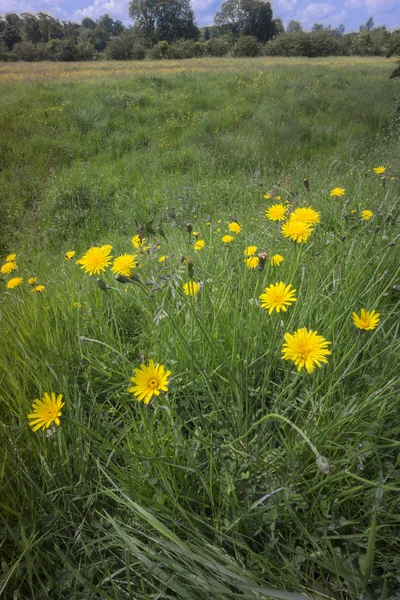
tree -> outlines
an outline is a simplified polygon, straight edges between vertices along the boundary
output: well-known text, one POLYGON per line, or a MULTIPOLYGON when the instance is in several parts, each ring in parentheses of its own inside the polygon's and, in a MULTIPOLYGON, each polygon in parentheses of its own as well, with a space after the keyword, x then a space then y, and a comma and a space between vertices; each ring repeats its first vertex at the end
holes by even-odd
POLYGON ((374 26, 374 21, 372 17, 370 17, 367 21, 365 25, 361 25, 359 29, 360 32, 365 32, 365 31, 369 32, 373 30, 374 26))
POLYGON ((265 42, 273 37, 276 31, 274 25, 271 4, 262 0, 226 0, 222 5, 220 10, 215 16, 214 21, 217 26, 226 27, 236 39, 240 35, 252 36, 256 37, 258 41, 265 42))
POLYGON ((291 20, 288 24, 287 29, 286 28, 287 33, 302 31, 303 31, 302 27, 299 21, 295 20, 291 20))
POLYGON ((323 24, 315 23, 312 28, 311 30, 312 32, 323 31, 325 28, 323 24))
POLYGON ((17 14, 13 13, 7 13, 3 20, 0 16, 0 42, 5 45, 8 50, 11 50, 15 44, 21 41, 21 34, 20 30, 21 26, 21 19, 17 14))
POLYGON ((275 30, 275 35, 279 35, 285 32, 285 30, 283 22, 281 18, 276 18, 272 20, 275 30))
POLYGON ((96 22, 92 19, 89 17, 84 17, 81 22, 81 26, 87 29, 94 30, 96 26, 96 22))
POLYGON ((131 0, 129 7, 129 15, 135 22, 135 27, 150 40, 154 42, 159 41, 163 41, 172 42, 181 39, 197 39, 199 35, 199 31, 197 27, 194 23, 194 14, 191 8, 190 0, 131 0))
POLYGON ((22 37, 24 41, 28 41, 36 44, 41 41, 41 34, 38 20, 34 14, 24 12, 21 16, 22 22, 21 31, 22 37))

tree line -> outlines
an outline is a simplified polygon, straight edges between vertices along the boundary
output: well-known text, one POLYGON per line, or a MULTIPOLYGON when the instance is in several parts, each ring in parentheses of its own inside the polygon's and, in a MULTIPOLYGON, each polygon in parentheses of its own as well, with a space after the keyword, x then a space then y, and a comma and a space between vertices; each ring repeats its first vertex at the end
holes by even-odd
POLYGON ((170 58, 174 59, 207 56, 305 56, 310 57, 334 55, 389 56, 400 53, 400 30, 390 31, 384 26, 375 27, 372 18, 356 32, 346 33, 343 24, 336 28, 316 23, 310 31, 304 31, 299 21, 291 20, 285 28, 281 18, 274 18, 270 2, 262 0, 226 0, 214 17, 214 25, 199 28, 195 23, 194 14, 189 0, 131 0, 128 13, 134 23, 129 27, 105 14, 95 20, 85 16, 80 23, 59 20, 44 12, 34 14, 26 12, 21 14, 9 13, 0 18, 0 60, 11 61, 15 60, 36 61, 42 60, 67 61, 102 59, 131 60, 170 58))

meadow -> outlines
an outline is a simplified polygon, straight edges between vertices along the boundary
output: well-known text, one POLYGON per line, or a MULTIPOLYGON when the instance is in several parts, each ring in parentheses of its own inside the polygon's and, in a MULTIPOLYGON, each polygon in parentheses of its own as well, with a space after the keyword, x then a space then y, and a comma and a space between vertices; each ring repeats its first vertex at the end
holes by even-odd
POLYGON ((15 600, 63 599, 296 600, 304 599, 381 600, 400 598, 399 520, 400 438, 399 409, 400 372, 399 313, 399 82, 388 79, 396 61, 377 58, 278 59, 223 59, 160 62, 0 64, 0 597, 15 600), (44 399, 47 413, 36 401, 44 399))

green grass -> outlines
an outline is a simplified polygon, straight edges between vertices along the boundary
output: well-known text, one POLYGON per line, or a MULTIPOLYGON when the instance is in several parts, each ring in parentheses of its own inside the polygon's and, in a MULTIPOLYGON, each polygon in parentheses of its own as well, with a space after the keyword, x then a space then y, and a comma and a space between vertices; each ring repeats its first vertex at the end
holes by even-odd
POLYGON ((0 71, 0 162, 1 258, 17 251, 18 273, 0 275, 0 594, 13 599, 262 599, 300 600, 305 595, 319 598, 381 600, 397 597, 399 565, 399 294, 392 287, 400 282, 397 252, 399 180, 395 119, 399 85, 388 78, 393 63, 379 59, 295 60, 272 59, 234 60, 221 59, 148 64, 85 65, 4 65, 0 71), (102 276, 109 289, 105 292, 64 253, 74 248, 79 258, 92 245, 112 243, 114 256, 130 251, 139 224, 151 248, 140 255, 137 284, 120 285, 109 271, 102 276), (267 191, 294 206, 313 206, 322 217, 308 243, 297 244, 282 237, 278 225, 264 218, 267 191), (328 362, 308 375, 280 357, 284 333, 306 326, 332 342, 328 362), (153 359, 172 371, 168 392, 142 405, 128 391, 130 379, 142 360, 153 359), (33 401, 48 390, 64 394, 62 425, 52 433, 30 431, 27 418, 33 401), (296 287, 297 301, 284 313, 268 315, 257 303, 266 286, 281 280, 296 287), (265 252, 286 257, 281 266, 252 271, 244 265, 244 249, 252 243, 265 252), (351 312, 376 309, 381 319, 376 330, 361 333, 352 323, 351 312), (184 296, 182 286, 190 277, 182 256, 191 256, 200 292, 196 297, 184 296), (242 231, 228 247, 220 240, 232 215, 242 223, 242 231), (207 245, 196 253, 185 226, 188 220, 207 245), (42 294, 33 294, 26 280, 33 276, 46 287, 42 294), (24 278, 23 285, 8 290, 5 283, 16 274, 24 278), (328 192, 337 185, 346 189, 344 197, 331 199, 328 192), (385 164, 387 179, 380 179, 371 169, 385 164), (320 471, 321 455, 329 460, 331 473, 320 471), (370 221, 360 219, 364 208, 375 213, 370 221), (303 185, 304 177, 312 181, 310 194, 303 185), (160 224, 168 240, 157 234, 160 224))

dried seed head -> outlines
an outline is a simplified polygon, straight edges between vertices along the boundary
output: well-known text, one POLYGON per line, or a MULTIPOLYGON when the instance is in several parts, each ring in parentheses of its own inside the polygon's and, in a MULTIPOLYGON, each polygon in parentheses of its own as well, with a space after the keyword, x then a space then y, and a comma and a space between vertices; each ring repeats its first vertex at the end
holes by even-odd
POLYGON ((267 253, 263 252, 258 254, 258 258, 259 260, 258 264, 256 268, 260 271, 264 270, 266 260, 268 256, 267 253))
POLYGON ((330 463, 327 457, 321 455, 317 455, 316 463, 318 467, 321 472, 322 473, 326 475, 330 474, 332 472, 332 468, 330 463))

